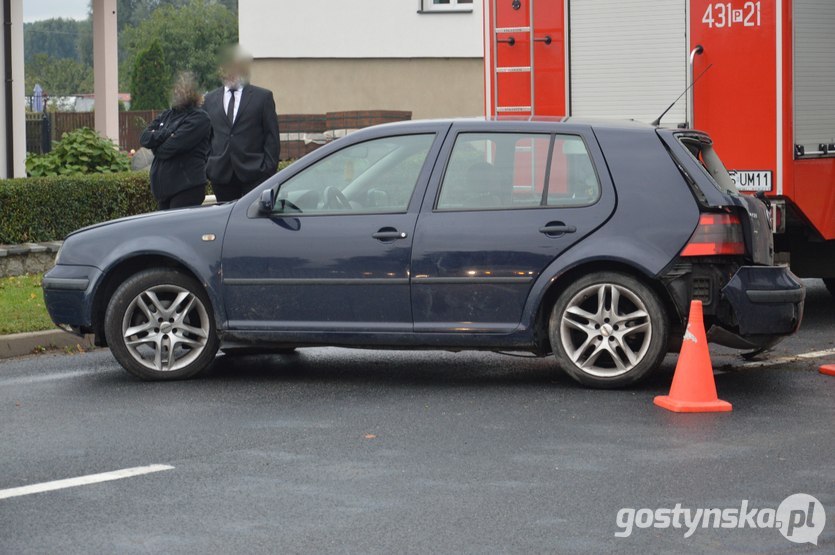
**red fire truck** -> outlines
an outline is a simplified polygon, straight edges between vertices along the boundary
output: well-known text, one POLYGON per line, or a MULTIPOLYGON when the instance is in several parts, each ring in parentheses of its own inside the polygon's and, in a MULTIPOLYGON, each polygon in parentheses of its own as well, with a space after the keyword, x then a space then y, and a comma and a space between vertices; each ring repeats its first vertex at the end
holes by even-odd
POLYGON ((682 98, 662 117, 661 126, 699 129, 709 133, 740 191, 763 192, 771 203, 777 259, 790 262, 793 272, 802 277, 822 277, 835 295, 835 0, 735 0, 716 2, 705 0, 485 0, 485 111, 486 115, 597 116, 653 122, 682 94, 682 98))

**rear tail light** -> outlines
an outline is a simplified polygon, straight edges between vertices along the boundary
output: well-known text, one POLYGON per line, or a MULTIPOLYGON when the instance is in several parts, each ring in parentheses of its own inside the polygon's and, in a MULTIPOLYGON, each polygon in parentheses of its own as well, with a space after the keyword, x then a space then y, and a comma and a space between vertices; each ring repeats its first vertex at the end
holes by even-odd
POLYGON ((697 228, 681 255, 683 256, 737 255, 743 255, 745 251, 743 234, 741 222, 736 215, 724 213, 702 214, 697 228))
POLYGON ((771 202, 771 209, 769 213, 771 222, 771 228, 774 233, 785 233, 785 211, 786 207, 784 201, 776 200, 771 202))

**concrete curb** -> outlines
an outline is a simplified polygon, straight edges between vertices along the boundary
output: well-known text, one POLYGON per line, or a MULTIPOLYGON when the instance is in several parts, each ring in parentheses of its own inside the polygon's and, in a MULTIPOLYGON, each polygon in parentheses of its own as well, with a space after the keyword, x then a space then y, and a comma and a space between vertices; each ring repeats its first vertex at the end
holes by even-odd
POLYGON ((0 336, 0 360, 30 354, 40 347, 47 348, 53 347, 58 348, 73 347, 79 345, 86 350, 93 347, 93 336, 89 335, 82 338, 61 330, 60 329, 0 336))

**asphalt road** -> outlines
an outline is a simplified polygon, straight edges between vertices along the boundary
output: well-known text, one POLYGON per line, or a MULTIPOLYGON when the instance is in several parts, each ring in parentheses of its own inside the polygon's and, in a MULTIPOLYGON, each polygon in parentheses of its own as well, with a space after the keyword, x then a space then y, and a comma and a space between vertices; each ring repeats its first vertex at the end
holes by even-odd
POLYGON ((816 372, 820 363, 835 363, 835 355, 796 359, 794 355, 835 348, 835 301, 817 281, 811 281, 802 331, 753 364, 745 363, 733 350, 711 348, 720 397, 733 403, 733 413, 677 415, 652 405, 653 396, 667 393, 676 359, 669 356, 660 374, 638 387, 618 392, 581 389, 548 359, 516 358, 497 354, 358 351, 313 348, 283 357, 218 358, 208 377, 180 383, 141 383, 122 370, 107 351, 71 356, 37 357, 0 364, 0 554, 145 553, 419 554, 682 553, 835 553, 835 379, 816 372), (753 507, 776 509, 787 496, 798 493, 814 495, 827 510, 826 524, 817 546, 788 542, 777 529, 699 528, 685 539, 686 528, 637 528, 621 539, 616 517, 623 508, 739 508, 744 499, 753 507), (117 480, 1 499, 6 489, 156 464, 174 468, 117 480))

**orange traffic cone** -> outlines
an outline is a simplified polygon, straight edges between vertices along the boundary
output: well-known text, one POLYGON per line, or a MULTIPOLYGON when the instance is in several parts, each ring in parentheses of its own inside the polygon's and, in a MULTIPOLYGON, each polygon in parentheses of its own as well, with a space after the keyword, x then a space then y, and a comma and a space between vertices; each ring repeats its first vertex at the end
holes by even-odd
POLYGON ((732 410, 732 404, 718 399, 703 322, 702 301, 694 300, 691 304, 688 324, 669 395, 656 397, 653 403, 674 412, 719 412, 732 410))
POLYGON ((825 374, 835 376, 835 365, 824 365, 820 367, 819 372, 825 374))

